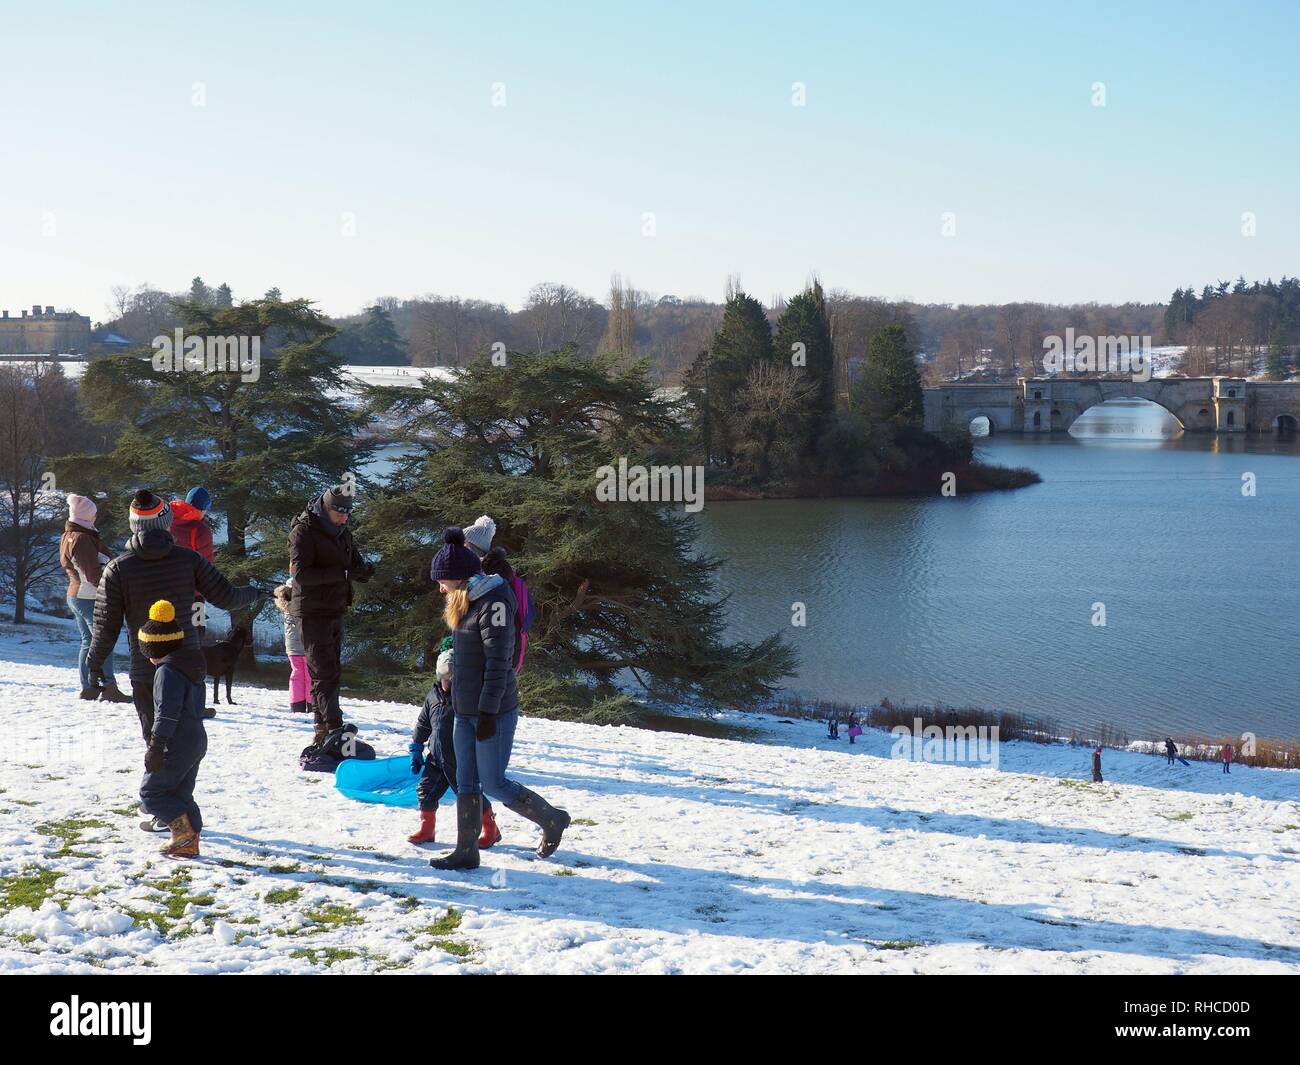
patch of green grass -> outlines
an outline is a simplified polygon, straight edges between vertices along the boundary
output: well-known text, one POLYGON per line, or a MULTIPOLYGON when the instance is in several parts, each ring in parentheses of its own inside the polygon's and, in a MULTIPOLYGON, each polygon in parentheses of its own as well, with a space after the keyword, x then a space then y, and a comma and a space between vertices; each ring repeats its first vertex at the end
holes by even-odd
POLYGON ((141 804, 138 800, 125 807, 111 808, 110 812, 117 815, 125 817, 133 817, 137 815, 141 808, 141 804))
POLYGON ((912 940, 888 940, 884 941, 872 941, 872 945, 882 950, 908 950, 925 945, 921 942, 912 940))
POLYGON ((403 912, 410 912, 420 907, 420 900, 414 896, 407 895, 401 898, 399 905, 399 909, 403 912))
POLYGON ((265 902, 276 904, 283 904, 295 901, 299 899, 302 893, 302 887, 294 887, 283 889, 274 889, 266 892, 263 897, 265 902))
POLYGON ((562 867, 557 869, 554 875, 557 876, 575 876, 576 872, 573 868, 562 867))
POLYGON ((1172 815, 1161 812, 1159 816, 1172 821, 1189 821, 1193 819, 1193 813, 1186 811, 1172 815))
POLYGON ((45 867, 33 866, 20 873, 0 878, 0 908, 6 911, 21 907, 25 907, 36 910, 53 894, 57 880, 65 874, 45 867))
POLYGON ((322 960, 327 967, 342 961, 365 956, 362 952, 345 948, 335 947, 328 947, 319 949, 301 948, 290 952, 290 957, 307 959, 314 966, 322 960))
POLYGON ((325 929, 333 929, 348 925, 355 925, 364 923, 364 918, 358 910, 350 906, 339 904, 327 904, 305 911, 304 916, 309 920, 325 929))
POLYGON ((16 799, 12 800, 15 804, 27 807, 33 807, 39 804, 35 801, 16 799))
POLYGON ((67 818, 63 820, 46 822, 37 826, 36 831, 40 834, 53 837, 61 841, 61 847, 53 856, 95 857, 94 856, 74 851, 73 847, 80 839, 81 834, 87 830, 111 827, 107 823, 96 819, 67 818))
POLYGON ((299 872, 301 867, 298 863, 289 863, 287 864, 274 864, 269 867, 269 872, 273 874, 285 874, 299 872))
POLYGON ((456 957, 464 959, 471 956, 474 948, 469 942, 448 938, 459 929, 463 915, 454 907, 449 907, 443 915, 431 924, 419 928, 406 936, 409 942, 425 936, 434 937, 427 945, 417 947, 423 951, 435 947, 456 957))
POLYGON ((454 907, 449 907, 444 915, 431 924, 417 930, 416 935, 426 934, 438 936, 454 933, 460 926, 464 915, 454 907))
POLYGON ((47 774, 44 779, 47 781, 61 781, 67 779, 66 777, 59 775, 47 774))
POLYGON ((160 935, 167 935, 173 923, 167 919, 166 915, 160 912, 127 907, 123 907, 122 912, 131 917, 142 927, 152 923, 160 935))
POLYGON ((588 827, 597 825, 596 821, 586 818, 575 818, 571 820, 571 826, 588 826, 588 827))

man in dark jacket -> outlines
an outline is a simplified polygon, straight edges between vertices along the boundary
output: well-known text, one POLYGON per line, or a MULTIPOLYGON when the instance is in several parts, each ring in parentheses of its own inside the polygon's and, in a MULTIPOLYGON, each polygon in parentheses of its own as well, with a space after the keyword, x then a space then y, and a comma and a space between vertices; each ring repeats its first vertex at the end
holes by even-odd
POLYGON ((148 621, 151 604, 164 599, 172 603, 184 632, 182 646, 173 653, 172 664, 202 678, 207 670, 192 609, 197 593, 225 611, 252 606, 263 594, 257 587, 234 588, 211 563, 194 551, 177 545, 169 531, 171 516, 167 503, 144 489, 134 495, 130 509, 131 536, 125 552, 105 565, 94 610, 94 628, 87 664, 93 686, 103 686, 102 667, 116 642, 125 619, 131 658, 130 675, 133 699, 146 743, 152 735, 154 713, 154 666, 137 643, 137 631, 148 621))
POLYGON ((367 582, 374 574, 374 566, 362 557, 347 526, 355 498, 346 486, 336 486, 315 497, 292 523, 288 539, 291 580, 294 586, 288 612, 299 620, 311 680, 315 721, 314 745, 319 745, 329 733, 343 726, 338 690, 341 682, 342 618, 352 602, 352 581, 367 582))

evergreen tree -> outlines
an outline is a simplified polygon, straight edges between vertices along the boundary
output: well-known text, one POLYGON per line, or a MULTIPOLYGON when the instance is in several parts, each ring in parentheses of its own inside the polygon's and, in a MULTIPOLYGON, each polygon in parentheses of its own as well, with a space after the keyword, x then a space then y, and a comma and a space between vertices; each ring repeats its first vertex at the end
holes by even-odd
POLYGON ((196 276, 192 281, 188 297, 189 301, 204 306, 212 306, 214 302, 213 292, 204 282, 202 278, 196 276))
POLYGON ((483 513, 497 521, 496 540, 528 582, 537 615, 529 634, 527 674, 584 678, 608 692, 619 677, 631 677, 661 696, 693 695, 729 705, 764 693, 794 666, 792 652, 778 635, 756 644, 726 641, 724 605, 712 586, 717 562, 697 551, 695 519, 666 504, 603 500, 597 494, 603 467, 679 462, 682 443, 679 409, 655 393, 644 360, 622 368, 615 354, 583 357, 571 349, 542 353, 509 353, 505 367, 480 356, 452 380, 426 379, 418 388, 370 390, 376 409, 404 420, 414 450, 369 509, 370 543, 395 562, 378 573, 350 633, 410 671, 432 668, 433 650, 444 633, 440 598, 428 580, 428 565, 447 525, 466 525, 483 513))
POLYGON ((777 324, 774 348, 776 361, 792 367, 801 374, 811 389, 807 413, 805 454, 818 449, 835 420, 835 402, 834 357, 830 327, 824 295, 819 281, 789 301, 777 324), (804 364, 802 369, 792 361, 797 345, 802 345, 804 364))
POLYGON ((1272 381, 1281 381, 1287 378, 1289 370, 1287 353, 1283 338, 1283 331, 1280 323, 1274 327, 1267 356, 1265 370, 1267 378, 1272 381))
POLYGON ((140 485, 174 496, 195 483, 206 485, 214 498, 214 509, 226 515, 228 539, 219 562, 233 579, 275 574, 285 570, 284 544, 290 520, 317 491, 357 474, 372 449, 353 435, 367 417, 336 398, 346 389, 338 359, 326 346, 334 331, 306 300, 279 301, 257 300, 222 310, 187 300, 178 304, 187 338, 262 338, 256 374, 196 368, 155 368, 163 353, 131 353, 97 360, 88 367, 82 383, 82 400, 94 419, 125 426, 110 455, 78 456, 55 463, 61 490, 82 492, 115 491, 123 508, 128 491, 140 485))
POLYGON ((346 362, 364 365, 391 366, 403 366, 408 364, 406 345, 398 333, 387 310, 377 305, 368 308, 361 322, 345 325, 334 342, 335 347, 346 362))
POLYGON ((872 421, 886 421, 901 425, 921 427, 924 417, 924 400, 921 375, 915 353, 908 342, 905 331, 901 326, 891 325, 877 332, 870 343, 865 364, 855 389, 855 407, 872 421))
POLYGON ((761 303, 741 291, 737 291, 727 300, 721 325, 714 335, 703 374, 706 409, 699 413, 708 422, 711 450, 709 458, 729 465, 734 461, 736 443, 730 427, 734 421, 738 395, 751 369, 759 363, 770 363, 774 356, 771 327, 761 303))
POLYGON ((223 282, 216 291, 214 302, 217 309, 230 309, 233 305, 233 296, 232 291, 228 283, 223 282))

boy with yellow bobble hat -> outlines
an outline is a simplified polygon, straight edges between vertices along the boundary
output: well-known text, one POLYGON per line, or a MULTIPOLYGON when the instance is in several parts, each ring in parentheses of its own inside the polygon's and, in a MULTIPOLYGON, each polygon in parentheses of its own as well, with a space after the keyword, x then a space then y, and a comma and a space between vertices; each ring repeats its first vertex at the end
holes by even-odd
POLYGON ((160 852, 170 858, 194 858, 199 856, 199 836, 202 825, 201 813, 193 797, 198 768, 207 750, 207 735, 203 724, 204 676, 194 674, 194 667, 185 656, 175 655, 184 645, 184 632, 170 600, 158 600, 150 607, 148 619, 137 632, 138 647, 156 668, 153 685, 154 720, 145 758, 145 772, 140 791, 142 807, 146 813, 167 823, 172 836, 160 852))

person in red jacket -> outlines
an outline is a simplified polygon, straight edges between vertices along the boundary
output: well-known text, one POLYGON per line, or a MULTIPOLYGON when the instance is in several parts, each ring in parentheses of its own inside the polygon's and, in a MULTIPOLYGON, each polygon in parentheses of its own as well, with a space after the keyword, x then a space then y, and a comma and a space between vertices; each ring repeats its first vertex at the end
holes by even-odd
POLYGON ((170 503, 172 514, 171 534, 177 544, 195 551, 210 562, 214 561, 212 529, 204 520, 211 505, 211 497, 205 487, 197 486, 190 489, 184 500, 175 500, 170 503))
MULTIPOLYGON (((208 490, 200 485, 190 489, 184 500, 173 500, 170 505, 172 516, 170 531, 177 545, 193 550, 209 562, 214 562, 212 529, 204 519, 211 505, 211 498, 208 490)), ((206 624, 197 625, 201 645, 206 633, 206 624)), ((196 594, 196 601, 203 601, 196 594)))

